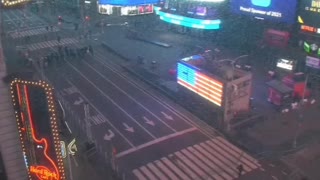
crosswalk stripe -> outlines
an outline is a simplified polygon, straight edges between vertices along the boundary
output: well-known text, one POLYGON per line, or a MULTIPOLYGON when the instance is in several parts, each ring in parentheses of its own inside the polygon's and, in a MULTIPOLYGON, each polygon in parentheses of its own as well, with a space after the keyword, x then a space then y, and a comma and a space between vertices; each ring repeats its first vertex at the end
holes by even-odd
POLYGON ((174 164, 165 157, 160 159, 163 161, 168 167, 169 165, 169 168, 172 168, 170 169, 184 180, 192 180, 187 176, 186 176, 184 172, 183 172, 178 168, 177 168, 175 164, 174 164))
POLYGON ((135 176, 140 180, 147 180, 139 170, 136 169, 132 171, 135 176))
POLYGON ((156 159, 155 163, 171 180, 179 180, 179 178, 177 178, 177 176, 172 173, 161 161, 157 160, 156 159))
POLYGON ((11 32, 10 35, 13 39, 22 38, 22 37, 31 36, 42 34, 53 32, 55 32, 59 31, 59 29, 55 27, 52 30, 48 31, 45 30, 45 27, 43 27, 39 28, 32 29, 16 32, 11 32))
MULTIPOLYGON (((179 152, 175 152, 175 155, 181 159, 186 165, 190 167, 190 169, 194 171, 196 174, 205 179, 208 179, 209 178, 208 175, 195 165, 185 156, 181 153, 179 152)), ((198 179, 200 179, 199 177, 198 179)))
MULTIPOLYGON (((202 169, 208 174, 211 176, 213 176, 215 180, 216 179, 220 177, 221 176, 219 176, 211 171, 209 167, 204 164, 203 162, 190 152, 186 149, 181 150, 181 151, 184 155, 185 153, 185 156, 189 157, 193 162, 197 164, 197 166, 198 166, 202 169)), ((209 180, 210 178, 208 177, 207 179, 209 180)))
POLYGON ((160 180, 168 180, 168 179, 162 172, 157 169, 159 168, 157 168, 151 163, 147 164, 147 165, 150 170, 152 170, 152 171, 156 176, 160 178, 160 180))
MULTIPOLYGON (((239 165, 240 161, 239 156, 235 156, 231 153, 228 151, 230 153, 226 153, 226 151, 216 144, 214 144, 214 143, 210 141, 206 141, 206 145, 208 145, 210 147, 215 149, 225 157, 233 164, 239 165)), ((253 169, 248 166, 249 165, 243 164, 244 170, 245 172, 249 172, 253 169)))
POLYGON ((250 161, 246 159, 248 156, 245 152, 238 150, 238 151, 234 148, 229 146, 226 146, 223 142, 219 141, 217 141, 217 137, 210 142, 216 142, 214 143, 219 145, 224 149, 229 149, 229 152, 239 159, 241 160, 241 162, 247 165, 252 169, 256 169, 258 167, 250 161), (237 152, 235 152, 236 150, 237 152))
MULTIPOLYGON (((233 164, 235 165, 234 167, 236 170, 236 167, 239 163, 239 159, 238 159, 234 156, 228 153, 227 152, 227 151, 222 149, 218 146, 213 144, 209 141, 207 141, 206 144, 204 142, 202 145, 206 150, 207 148, 207 150, 211 148, 216 149, 217 152, 224 156, 225 161, 229 163, 229 164, 233 164)), ((250 172, 252 169, 249 167, 245 165, 244 166, 244 171, 246 172, 250 172)))
POLYGON ((157 179, 145 166, 141 166, 143 167, 140 167, 140 169, 149 179, 150 180, 157 180, 157 179))
MULTIPOLYGON (((243 151, 238 148, 237 147, 233 145, 229 142, 221 137, 218 137, 219 141, 223 143, 232 149, 240 154, 243 152, 243 151)), ((257 164, 258 164, 258 161, 252 157, 245 153, 242 155, 251 161, 257 164)))
POLYGON ((172 154, 170 154, 169 157, 173 162, 173 163, 177 165, 177 167, 178 167, 187 174, 194 180, 199 180, 200 178, 187 166, 183 163, 183 161, 176 156, 172 154))
POLYGON ((207 152, 215 157, 216 157, 217 161, 219 161, 221 166, 220 167, 224 169, 230 168, 230 169, 229 173, 232 174, 233 177, 238 175, 236 170, 238 165, 239 164, 230 162, 227 158, 230 155, 224 156, 222 156, 216 149, 209 146, 203 143, 201 143, 200 146, 207 151, 207 152))
POLYGON ((226 174, 223 170, 224 169, 221 169, 216 165, 210 161, 207 157, 205 157, 197 150, 193 147, 189 146, 191 147, 186 148, 204 163, 212 170, 211 174, 215 179, 219 180, 223 180, 225 176, 229 177, 230 176, 226 174))

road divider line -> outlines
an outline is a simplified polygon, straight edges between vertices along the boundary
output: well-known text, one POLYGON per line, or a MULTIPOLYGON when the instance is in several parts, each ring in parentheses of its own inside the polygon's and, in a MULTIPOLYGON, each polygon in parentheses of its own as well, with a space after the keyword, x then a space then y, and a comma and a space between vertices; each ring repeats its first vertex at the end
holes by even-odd
MULTIPOLYGON (((113 67, 111 67, 105 62, 103 60, 104 57, 102 53, 98 52, 96 53, 97 55, 94 59, 105 67, 116 73, 121 77, 125 79, 135 87, 159 103, 171 112, 188 124, 194 127, 200 128, 199 129, 199 131, 211 139, 215 137, 216 136, 211 133, 217 134, 223 136, 223 135, 213 128, 208 125, 204 122, 200 120, 195 121, 181 112, 177 110, 169 104, 165 102, 161 101, 161 98, 154 95, 149 92, 143 87, 128 77, 124 75, 119 72, 121 70, 118 70, 113 67)), ((111 62, 111 64, 117 65, 115 63, 111 62)), ((193 113, 192 116, 194 116, 193 113)))
MULTIPOLYGON (((89 64, 90 63, 85 62, 84 63, 105 80, 115 87, 117 89, 124 94, 130 99, 138 105, 143 109, 149 113, 162 123, 166 126, 171 130, 174 132, 177 132, 176 129, 175 129, 169 125, 158 116, 155 114, 150 110, 138 101, 117 85, 110 80, 106 78, 106 76, 104 75, 89 64)), ((127 80, 125 81, 129 83, 127 80)), ((118 75, 117 73, 114 74, 118 75)))
MULTIPOLYGON (((108 123, 123 139, 127 141, 127 142, 131 147, 135 147, 132 142, 129 142, 131 141, 127 139, 116 127, 106 118, 106 119, 108 123)), ((85 101, 91 105, 91 107, 95 109, 97 113, 99 113, 101 116, 102 114, 91 102, 86 96, 85 97, 83 93, 82 95, 82 93, 79 89, 79 94, 83 97, 85 101)), ((71 85, 75 87, 76 87, 72 82, 67 79, 65 80, 71 85)))
POLYGON ((84 74, 73 65, 70 62, 66 61, 72 69, 73 69, 86 80, 97 90, 106 98, 119 109, 126 115, 141 128, 154 139, 156 139, 156 137, 144 127, 133 117, 124 109, 109 96, 103 91, 94 83, 87 78, 84 74))
POLYGON ((150 146, 164 141, 181 135, 197 130, 199 130, 195 127, 191 127, 193 128, 186 129, 182 131, 177 132, 172 134, 167 135, 160 138, 156 139, 132 148, 121 152, 117 154, 116 153, 116 158, 120 158, 124 156, 132 153, 142 149, 150 146))

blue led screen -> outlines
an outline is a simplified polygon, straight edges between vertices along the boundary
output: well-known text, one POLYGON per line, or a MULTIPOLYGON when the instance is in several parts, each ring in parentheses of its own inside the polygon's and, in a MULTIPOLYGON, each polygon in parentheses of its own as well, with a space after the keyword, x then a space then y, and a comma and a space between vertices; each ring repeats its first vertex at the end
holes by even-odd
POLYGON ((158 0, 99 0, 99 4, 107 4, 112 5, 127 6, 131 6, 147 4, 156 4, 160 1, 158 0))
POLYGON ((289 24, 293 24, 296 20, 296 16, 297 0, 231 0, 231 7, 233 12, 243 14, 254 16, 258 18, 266 19, 278 22, 284 22, 289 24))

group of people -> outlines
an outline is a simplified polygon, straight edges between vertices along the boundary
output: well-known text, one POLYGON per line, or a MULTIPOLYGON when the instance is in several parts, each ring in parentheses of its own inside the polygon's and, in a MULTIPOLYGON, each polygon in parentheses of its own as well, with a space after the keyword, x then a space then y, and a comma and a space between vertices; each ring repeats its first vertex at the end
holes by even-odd
POLYGON ((93 57, 94 53, 93 49, 91 45, 80 48, 72 48, 65 46, 66 47, 58 46, 58 50, 50 53, 47 55, 42 57, 37 61, 32 63, 33 59, 29 58, 27 63, 29 64, 33 63, 37 63, 38 67, 42 67, 45 68, 51 66, 54 62, 56 65, 60 65, 65 61, 63 60, 72 59, 77 59, 81 60, 85 58, 85 56, 89 54, 93 57))

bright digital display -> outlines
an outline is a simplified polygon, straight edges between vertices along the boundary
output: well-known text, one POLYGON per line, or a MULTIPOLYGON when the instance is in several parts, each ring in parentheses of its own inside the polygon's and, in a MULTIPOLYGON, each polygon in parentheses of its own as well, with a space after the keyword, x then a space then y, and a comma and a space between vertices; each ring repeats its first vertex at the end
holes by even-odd
POLYGON ((26 161, 26 165, 30 175, 28 179, 35 180, 65 180, 64 168, 62 158, 55 108, 52 89, 46 82, 32 82, 28 81, 14 80, 11 84, 11 92, 20 138, 23 154, 26 161))
POLYGON ((309 56, 307 56, 306 59, 306 66, 317 69, 320 69, 320 59, 318 58, 313 57, 309 56))
POLYGON ((22 4, 27 2, 31 0, 1 0, 1 3, 6 7, 14 6, 22 4))
POLYGON ((300 1, 300 5, 299 12, 298 21, 301 25, 301 30, 307 32, 313 33, 320 34, 320 21, 319 23, 320 15, 320 0, 302 0, 300 1))
POLYGON ((245 14, 253 16, 259 19, 268 19, 273 21, 289 23, 289 24, 293 24, 295 21, 295 15, 297 3, 297 0, 244 0, 232 0, 231 3, 232 11, 236 13, 245 14))
POLYGON ((125 6, 140 5, 152 4, 156 4, 160 1, 158 0, 99 0, 99 4, 104 5, 104 4, 113 5, 125 6))
POLYGON ((280 59, 277 61, 277 65, 275 65, 279 68, 287 70, 292 71, 294 66, 294 62, 292 60, 280 59))
POLYGON ((181 85, 192 91, 213 103, 219 106, 223 105, 222 104, 223 88, 223 83, 222 83, 203 73, 199 72, 199 70, 192 66, 181 62, 178 62, 177 67, 177 83, 181 85))
POLYGON ((167 13, 160 11, 159 10, 157 14, 160 16, 160 19, 169 23, 180 25, 193 28, 204 29, 220 29, 221 20, 207 20, 191 18, 173 14, 167 13))

